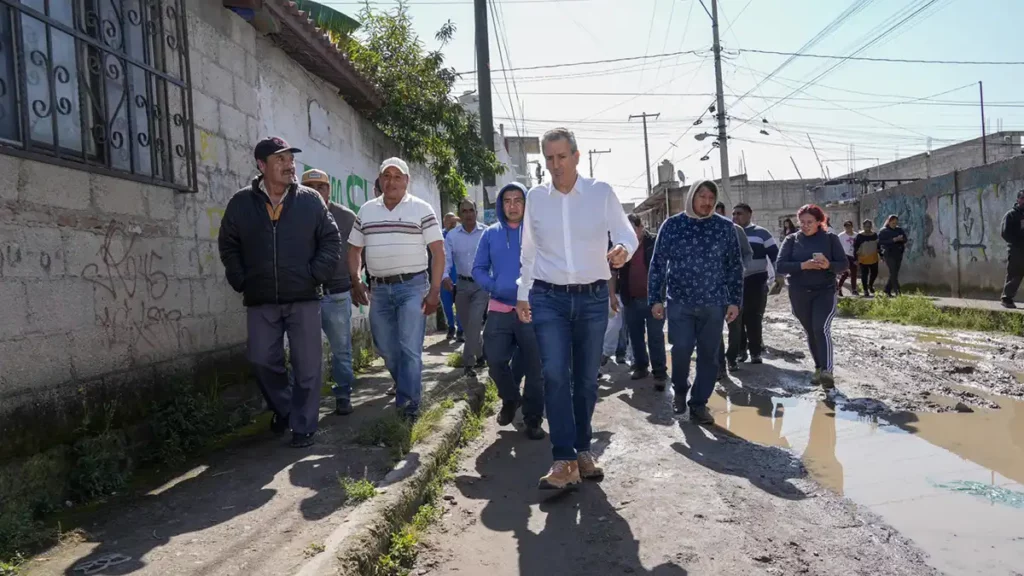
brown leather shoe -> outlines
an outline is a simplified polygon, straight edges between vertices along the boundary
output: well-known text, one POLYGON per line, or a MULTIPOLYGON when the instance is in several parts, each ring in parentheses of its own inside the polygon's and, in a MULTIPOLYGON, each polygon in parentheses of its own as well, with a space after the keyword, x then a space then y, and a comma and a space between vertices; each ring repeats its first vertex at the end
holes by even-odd
POLYGON ((578 486, 581 482, 579 467, 576 461, 559 460, 554 462, 547 475, 543 476, 539 482, 539 489, 544 490, 560 490, 578 486))
POLYGON ((603 469, 599 464, 595 455, 591 451, 579 452, 577 461, 580 475, 582 478, 590 480, 601 480, 605 477, 603 469))

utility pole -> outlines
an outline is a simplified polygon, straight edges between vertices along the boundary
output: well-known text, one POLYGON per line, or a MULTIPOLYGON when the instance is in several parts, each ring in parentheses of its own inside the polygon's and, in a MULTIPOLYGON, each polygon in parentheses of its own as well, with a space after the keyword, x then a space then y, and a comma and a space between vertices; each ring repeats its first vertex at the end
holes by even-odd
POLYGON ((609 149, 607 150, 591 150, 588 152, 589 160, 589 172, 590 178, 594 178, 594 171, 593 156, 596 154, 600 155, 601 154, 609 153, 612 151, 609 149))
MULTIPOLYGON (((494 136, 491 91, 491 80, 489 64, 489 47, 486 0, 474 0, 475 16, 475 32, 480 125, 482 141, 487 150, 494 151, 494 136)), ((495 175, 486 171, 483 175, 483 190, 484 207, 489 208, 491 203, 485 187, 495 185, 495 175)))
POLYGON ((711 0, 712 8, 713 46, 715 64, 719 143, 721 170, 722 175, 720 189, 722 200, 729 204, 729 180, 730 179, 726 127, 726 113, 724 99, 721 59, 721 47, 719 33, 718 4, 717 0, 711 0))
POLYGON ((649 114, 645 112, 639 115, 630 115, 629 120, 636 118, 641 118, 643 122, 646 167, 647 181, 647 191, 649 197, 652 193, 652 184, 650 167, 649 148, 647 128, 647 117, 658 118, 660 113, 649 114))
POLYGON ((986 129, 984 107, 983 85, 981 81, 979 81, 979 91, 981 115, 982 139, 982 144, 983 164, 987 164, 987 154, 986 129))

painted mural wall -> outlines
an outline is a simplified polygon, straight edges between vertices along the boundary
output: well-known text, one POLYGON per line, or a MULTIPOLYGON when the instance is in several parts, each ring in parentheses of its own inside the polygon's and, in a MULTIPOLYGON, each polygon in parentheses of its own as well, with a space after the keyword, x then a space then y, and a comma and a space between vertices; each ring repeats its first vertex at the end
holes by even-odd
POLYGON ((1006 245, 1000 235, 1002 217, 1013 205, 1018 191, 1024 189, 1024 157, 915 182, 861 197, 861 218, 870 218, 880 228, 889 214, 898 215, 910 241, 906 253, 900 280, 907 283, 947 289, 955 295, 959 292, 963 297, 999 292, 1004 281, 1006 260, 1006 245))

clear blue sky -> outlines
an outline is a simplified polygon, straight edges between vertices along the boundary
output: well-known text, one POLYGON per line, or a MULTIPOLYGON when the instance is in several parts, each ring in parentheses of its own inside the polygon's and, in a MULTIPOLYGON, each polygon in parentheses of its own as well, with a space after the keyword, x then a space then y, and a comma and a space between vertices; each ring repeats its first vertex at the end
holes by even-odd
MULTIPOLYGON (((798 58, 740 102, 733 103, 787 58, 734 51, 742 48, 796 52, 850 6, 862 7, 807 52, 845 55, 880 33, 883 22, 928 0, 721 0, 719 6, 726 56, 723 67, 727 110, 730 117, 730 167, 737 174, 744 155, 751 179, 797 178, 790 156, 805 178, 822 174, 808 141, 808 134, 832 177, 848 172, 850 151, 857 169, 924 151, 931 136, 933 148, 981 135, 977 80, 983 81, 990 130, 1024 130, 1024 66, 961 66, 847 61, 819 81, 759 116, 755 115, 836 63, 832 60, 798 58), (939 105, 935 102, 895 103, 962 88, 934 99, 961 105, 939 105)), ((504 122, 506 132, 536 135, 553 126, 566 125, 576 132, 582 153, 581 172, 587 173, 587 149, 609 149, 613 152, 595 158, 595 176, 611 183, 623 201, 645 196, 646 180, 641 122, 627 122, 629 114, 661 112, 661 118, 649 121, 651 164, 656 166, 663 154, 686 173, 687 179, 720 174, 718 151, 691 136, 715 127, 710 113, 700 126, 690 127, 714 98, 687 94, 714 94, 711 20, 697 0, 492 0, 504 36, 499 55, 498 34, 490 30, 492 69, 629 57, 688 50, 701 52, 662 59, 513 72, 492 74, 495 123, 504 122), (577 95, 586 92, 617 93, 613 95, 577 95), (711 150, 709 162, 698 159, 711 150)), ((857 55, 868 57, 941 60, 1024 60, 1024 0, 937 0, 915 19, 893 31, 889 37, 857 55)), ((426 47, 435 49, 434 32, 449 18, 458 26, 456 38, 445 50, 447 62, 459 71, 475 70, 472 0, 409 0, 410 14, 426 47)), ((327 4, 354 16, 362 3, 327 0, 327 4)), ((475 74, 467 74, 457 85, 457 93, 476 88, 475 74)), ((395 2, 378 1, 375 7, 395 6, 395 2)))

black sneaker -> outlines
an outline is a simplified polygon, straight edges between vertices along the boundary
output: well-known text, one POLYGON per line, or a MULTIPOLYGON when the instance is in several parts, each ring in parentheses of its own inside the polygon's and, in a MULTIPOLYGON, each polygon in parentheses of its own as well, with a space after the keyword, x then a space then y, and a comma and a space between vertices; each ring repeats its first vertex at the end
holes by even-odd
POLYGON ((289 425, 289 416, 282 416, 274 412, 270 425, 271 431, 276 435, 280 436, 287 432, 289 425))
POLYGON ((457 333, 456 340, 457 343, 464 343, 465 341, 464 335, 460 332, 461 333, 457 333))
POLYGON ((726 369, 724 366, 719 369, 717 377, 718 381, 723 380, 728 378, 728 374, 726 369))
POLYGON ((293 433, 292 439, 289 445, 294 448, 303 448, 312 446, 314 443, 314 433, 300 434, 302 433, 293 433))
POLYGON ((1002 299, 1001 300, 1001 304, 1004 308, 1011 309, 1015 309, 1017 308, 1013 300, 1009 298, 1004 298, 1002 299))
POLYGON ((748 359, 748 355, 746 351, 742 351, 744 352, 741 352, 738 358, 739 363, 740 362, 746 362, 748 359))
POLYGON ((519 402, 504 402, 499 412, 496 419, 498 426, 506 426, 512 423, 514 420, 516 412, 519 407, 519 402))
POLYGON ((478 369, 481 369, 486 367, 486 360, 485 358, 482 358, 478 359, 474 367, 478 369))
POLYGON ((350 399, 338 398, 336 401, 336 407, 334 413, 337 415, 342 416, 351 414, 353 412, 353 408, 350 399))
POLYGON ((474 367, 470 366, 468 366, 464 368, 464 376, 471 378, 476 378, 477 376, 476 371, 475 373, 474 367))
POLYGON ((606 366, 610 359, 610 357, 605 355, 602 355, 600 366, 602 367, 606 366))
POLYGON ((543 440, 547 435, 540 423, 532 422, 527 422, 524 433, 528 439, 537 441, 538 440, 543 440))
POLYGON ((690 414, 690 421, 698 425, 712 425, 716 422, 708 409, 705 405, 704 407, 691 407, 690 414))
POLYGON ((680 415, 686 413, 687 409, 685 394, 681 394, 677 392, 673 400, 673 409, 674 413, 680 415))
POLYGON ((620 365, 625 365, 628 363, 626 358, 624 356, 622 357, 616 357, 616 363, 620 365))
POLYGON ((386 391, 386 395, 391 396, 396 396, 397 392, 397 388, 396 384, 392 384, 390 388, 386 391))
POLYGON ((446 336, 446 340, 453 340, 455 337, 455 330, 450 328, 447 332, 446 336))
POLYGON ((759 364, 763 364, 763 360, 760 354, 752 354, 750 358, 750 363, 755 365, 759 364))
POLYGON ((728 362, 727 360, 728 367, 728 371, 731 372, 735 372, 739 370, 738 362, 735 360, 729 360, 728 362))
POLYGON ((644 369, 637 369, 632 372, 631 376, 631 380, 638 380, 643 379, 649 376, 648 370, 644 369))
POLYGON ((665 391, 668 378, 667 374, 661 374, 655 373, 653 377, 655 383, 654 387, 656 391, 661 392, 665 391))

